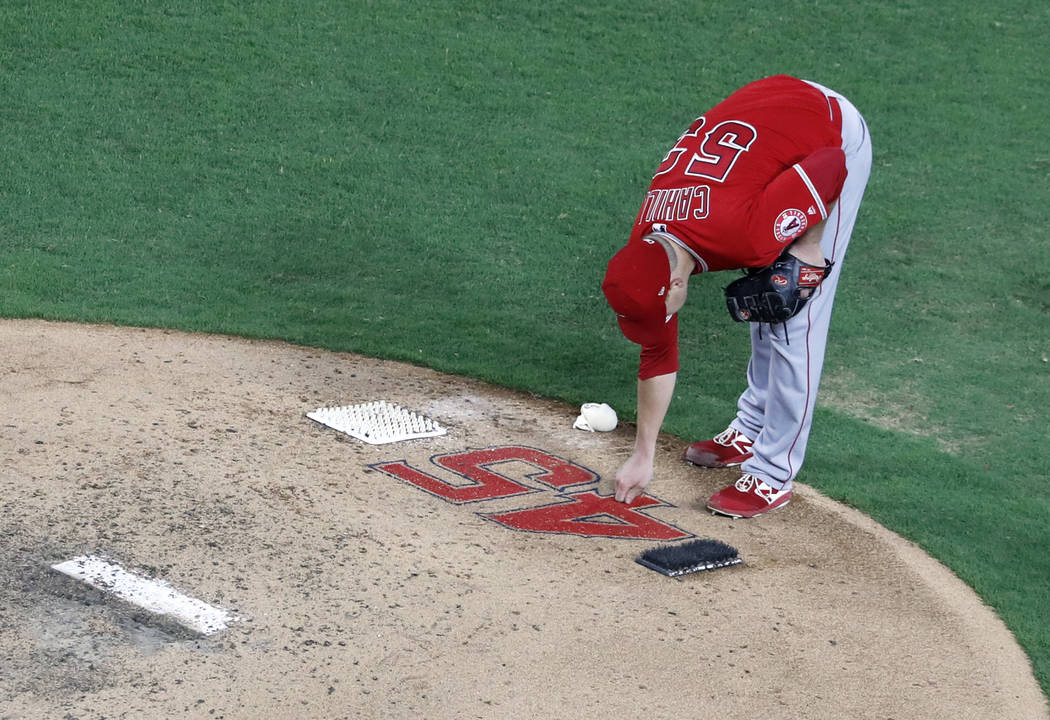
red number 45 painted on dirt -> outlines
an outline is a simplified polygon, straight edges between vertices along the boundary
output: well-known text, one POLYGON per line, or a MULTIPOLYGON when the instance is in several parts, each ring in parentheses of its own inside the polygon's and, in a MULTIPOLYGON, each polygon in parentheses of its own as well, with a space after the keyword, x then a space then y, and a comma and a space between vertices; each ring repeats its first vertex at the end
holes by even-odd
POLYGON ((583 487, 598 482, 599 476, 589 469, 541 450, 520 446, 502 446, 433 456, 431 463, 455 477, 446 479, 415 468, 402 461, 374 464, 370 467, 414 486, 453 504, 475 503, 538 493, 547 490, 555 491, 556 500, 552 503, 504 512, 478 513, 481 517, 519 531, 667 541, 688 538, 693 535, 647 515, 643 511, 671 505, 643 494, 630 505, 618 502, 611 496, 598 495, 597 489, 583 487), (528 484, 498 472, 498 465, 508 463, 522 463, 534 467, 536 472, 525 474, 528 484))

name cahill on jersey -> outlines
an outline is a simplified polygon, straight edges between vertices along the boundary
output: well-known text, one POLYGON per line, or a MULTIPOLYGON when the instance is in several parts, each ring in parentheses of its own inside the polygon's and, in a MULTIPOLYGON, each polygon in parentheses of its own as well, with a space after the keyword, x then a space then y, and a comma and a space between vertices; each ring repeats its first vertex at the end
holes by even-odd
POLYGON ((707 217, 709 210, 709 201, 710 187, 702 185, 681 188, 651 189, 647 194, 638 218, 638 224, 650 224, 654 222, 680 222, 690 219, 701 220, 707 217))

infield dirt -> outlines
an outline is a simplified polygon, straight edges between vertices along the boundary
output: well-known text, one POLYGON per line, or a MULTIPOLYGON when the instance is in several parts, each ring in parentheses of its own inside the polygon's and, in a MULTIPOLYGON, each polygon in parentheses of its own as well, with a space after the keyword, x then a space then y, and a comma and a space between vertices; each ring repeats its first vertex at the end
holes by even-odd
POLYGON ((27 718, 657 718, 966 719, 1046 720, 1050 715, 1026 658, 1000 620, 955 576, 912 544, 802 485, 788 508, 751 522, 716 518, 703 511, 707 496, 736 478, 734 471, 701 471, 678 460, 686 442, 662 437, 650 507, 609 511, 611 476, 631 449, 631 427, 600 434, 573 430, 576 408, 401 364, 268 342, 163 331, 0 320, 0 398, 6 411, 0 425, 0 719, 27 718), (202 638, 50 571, 50 565, 87 553, 99 554, 235 613, 240 619, 224 632, 202 638), (384 399, 430 416, 449 429, 447 436, 369 446, 304 418, 310 409, 384 399), (743 565, 672 580, 632 562, 662 534, 716 538, 738 547, 743 565))

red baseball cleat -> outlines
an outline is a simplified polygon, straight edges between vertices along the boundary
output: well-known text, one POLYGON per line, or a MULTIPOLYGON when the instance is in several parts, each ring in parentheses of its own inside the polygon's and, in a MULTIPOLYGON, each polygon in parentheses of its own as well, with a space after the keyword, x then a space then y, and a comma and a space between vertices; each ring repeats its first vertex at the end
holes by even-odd
POLYGON ((730 426, 712 440, 696 442, 688 446, 684 454, 683 459, 695 465, 707 468, 722 468, 740 465, 747 460, 752 457, 751 448, 753 441, 730 426))
POLYGON ((784 506, 790 502, 793 492, 789 489, 775 490, 762 480, 750 474, 744 474, 736 483, 714 494, 708 501, 708 507, 712 512, 735 518, 752 518, 784 506))

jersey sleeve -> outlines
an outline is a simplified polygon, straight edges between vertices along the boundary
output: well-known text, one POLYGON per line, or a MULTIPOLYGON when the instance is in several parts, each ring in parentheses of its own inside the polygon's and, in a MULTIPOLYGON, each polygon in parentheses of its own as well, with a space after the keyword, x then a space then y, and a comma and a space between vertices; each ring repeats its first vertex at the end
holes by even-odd
POLYGON ((676 372, 679 368, 678 323, 677 312, 669 322, 673 326, 668 334, 669 340, 659 345, 642 346, 638 375, 638 379, 643 380, 660 375, 676 372))
POLYGON ((772 263, 788 245, 803 235, 807 229, 827 218, 828 208, 839 196, 847 175, 844 152, 839 147, 823 147, 780 173, 763 191, 753 208, 748 226, 748 235, 754 250, 754 266, 759 267, 772 263))

